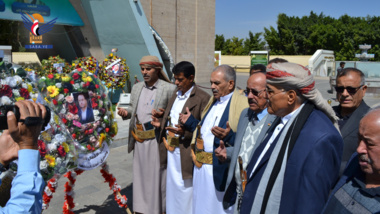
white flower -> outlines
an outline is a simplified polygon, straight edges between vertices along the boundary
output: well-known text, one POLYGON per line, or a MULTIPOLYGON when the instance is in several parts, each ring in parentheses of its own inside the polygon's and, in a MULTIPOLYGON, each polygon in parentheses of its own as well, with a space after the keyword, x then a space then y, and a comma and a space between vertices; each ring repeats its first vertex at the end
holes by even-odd
POLYGON ((74 89, 76 89, 76 90, 80 88, 81 87, 79 83, 75 83, 74 85, 74 89))
POLYGON ((95 116, 99 115, 99 110, 94 109, 93 111, 94 115, 95 116))
POLYGON ((59 166, 62 164, 62 158, 58 157, 56 159, 56 165, 59 166))
POLYGON ((57 146, 55 144, 51 143, 52 144, 47 144, 47 147, 49 152, 56 151, 57 150, 57 146))
POLYGON ((11 99, 9 97, 5 96, 4 96, 2 97, 1 98, 1 104, 4 105, 11 105, 12 103, 11 99))
POLYGON ((26 88, 28 88, 28 84, 24 83, 22 83, 22 88, 28 89, 26 88))
POLYGON ((59 94, 58 97, 58 101, 63 101, 65 97, 64 96, 63 94, 59 94))
POLYGON ((17 89, 13 89, 12 92, 13 93, 15 97, 19 97, 20 95, 19 90, 17 89))
POLYGON ((55 139, 61 144, 62 143, 66 141, 66 137, 62 134, 56 134, 54 138, 55 139))
POLYGON ((46 169, 48 166, 48 164, 46 160, 41 160, 40 163, 40 170, 46 169))
POLYGON ((55 85, 57 88, 61 88, 62 86, 62 84, 60 83, 56 83, 55 85))

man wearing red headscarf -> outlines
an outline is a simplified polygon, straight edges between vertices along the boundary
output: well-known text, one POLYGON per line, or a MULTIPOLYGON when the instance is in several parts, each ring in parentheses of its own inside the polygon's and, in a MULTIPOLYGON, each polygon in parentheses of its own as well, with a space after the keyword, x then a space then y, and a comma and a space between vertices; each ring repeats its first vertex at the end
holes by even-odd
POLYGON ((127 112, 127 110, 119 108, 117 113, 125 119, 131 118, 129 127, 130 131, 128 147, 128 152, 134 150, 133 165, 133 209, 135 213, 151 213, 156 214, 165 212, 166 208, 166 168, 160 166, 159 146, 156 137, 155 130, 151 124, 152 110, 157 109, 155 116, 161 118, 171 96, 176 88, 174 84, 168 83, 168 79, 162 69, 162 64, 156 56, 144 56, 140 61, 141 72, 145 82, 139 82, 133 86, 131 94, 132 112, 127 112))
POLYGON ((322 97, 320 93, 315 87, 315 82, 309 70, 301 65, 285 62, 283 63, 273 63, 268 66, 267 75, 268 113, 278 116, 268 131, 266 136, 254 152, 247 167, 247 182, 240 209, 240 213, 283 213, 302 214, 321 213, 330 191, 338 178, 343 146, 343 141, 337 127, 336 117, 333 110, 322 97))

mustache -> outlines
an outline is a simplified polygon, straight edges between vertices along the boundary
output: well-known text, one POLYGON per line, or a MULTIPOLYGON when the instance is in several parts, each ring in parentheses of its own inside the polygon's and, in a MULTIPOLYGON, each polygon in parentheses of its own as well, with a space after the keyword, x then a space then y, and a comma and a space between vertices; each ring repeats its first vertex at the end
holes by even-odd
POLYGON ((214 93, 218 93, 219 91, 216 89, 212 89, 213 94, 214 93))
POLYGON ((373 161, 369 158, 367 158, 365 154, 361 154, 359 157, 359 160, 366 162, 368 162, 370 165, 372 162, 373 161))
POLYGON ((249 98, 248 101, 249 104, 258 104, 258 102, 252 98, 249 98))
POLYGON ((151 77, 147 74, 144 74, 143 77, 151 77))

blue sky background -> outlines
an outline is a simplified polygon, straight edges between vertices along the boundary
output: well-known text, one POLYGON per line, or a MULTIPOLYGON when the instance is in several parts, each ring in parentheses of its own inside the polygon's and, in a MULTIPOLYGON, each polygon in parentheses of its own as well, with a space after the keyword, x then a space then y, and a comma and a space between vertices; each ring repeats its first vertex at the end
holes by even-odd
POLYGON ((259 1, 255 0, 216 0, 215 16, 215 34, 223 34, 226 39, 235 36, 241 38, 247 38, 249 31, 256 32, 264 32, 264 27, 274 26, 277 30, 276 20, 279 13, 284 13, 289 16, 308 16, 311 10, 312 11, 319 15, 322 11, 325 16, 337 18, 345 14, 355 17, 380 16, 380 0, 367 0, 361 1, 355 0, 316 0, 312 1, 308 0, 263 0, 259 1))

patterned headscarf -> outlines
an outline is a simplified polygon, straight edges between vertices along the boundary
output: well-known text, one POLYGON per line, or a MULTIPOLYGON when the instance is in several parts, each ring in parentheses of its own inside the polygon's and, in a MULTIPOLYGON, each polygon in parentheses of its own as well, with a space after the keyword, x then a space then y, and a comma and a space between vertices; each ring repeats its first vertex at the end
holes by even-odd
POLYGON ((170 82, 170 80, 167 76, 165 72, 162 68, 163 68, 163 64, 159 61, 158 57, 154 56, 143 56, 141 60, 140 61, 139 65, 150 65, 156 67, 160 67, 161 72, 159 74, 159 78, 164 80, 168 82, 170 82))
POLYGON ((314 104, 317 108, 325 113, 335 125, 338 118, 335 114, 332 108, 322 96, 318 89, 315 88, 315 82, 310 70, 301 65, 293 63, 285 62, 287 63, 273 63, 269 65, 268 64, 266 78, 267 76, 267 83, 276 86, 298 90, 301 95, 306 99, 314 104))

